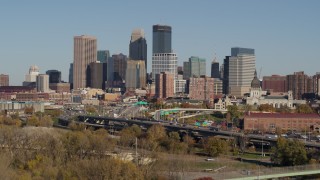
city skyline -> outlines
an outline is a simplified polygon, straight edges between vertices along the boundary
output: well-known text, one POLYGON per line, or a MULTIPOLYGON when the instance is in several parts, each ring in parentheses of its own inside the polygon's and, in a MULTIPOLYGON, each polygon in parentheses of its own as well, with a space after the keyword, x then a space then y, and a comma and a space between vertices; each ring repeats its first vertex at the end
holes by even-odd
MULTIPOLYGON (((317 9, 320 5, 318 1, 276 1, 257 2, 249 0, 239 2, 234 0, 219 2, 220 1, 185 2, 182 7, 180 2, 163 1, 156 9, 164 9, 169 2, 173 10, 165 13, 160 13, 154 10, 155 3, 142 0, 141 4, 129 1, 123 2, 110 2, 88 3, 84 1, 70 2, 57 1, 53 2, 42 2, 37 0, 30 2, 4 2, 0 8, 0 18, 3 25, 0 31, 0 36, 2 40, 0 44, 0 57, 2 64, 0 68, 0 74, 8 74, 10 78, 10 85, 21 85, 30 66, 36 65, 40 68, 40 73, 44 73, 48 70, 55 69, 62 72, 62 80, 68 81, 68 69, 73 60, 73 36, 85 34, 97 37, 98 50, 110 49, 110 55, 122 53, 128 56, 129 52, 128 44, 132 30, 138 28, 144 29, 147 42, 150 45, 148 49, 148 72, 151 71, 152 45, 152 26, 156 24, 168 25, 172 27, 172 48, 179 58, 178 62, 179 66, 191 56, 204 57, 209 65, 216 54, 218 63, 222 64, 224 57, 230 55, 230 47, 246 47, 255 49, 256 59, 256 67, 258 71, 262 67, 261 76, 269 76, 273 74, 287 75, 294 72, 303 71, 308 75, 312 75, 319 71, 317 67, 318 63, 318 58, 315 53, 319 48, 320 37, 318 35, 320 28, 319 23, 316 23, 320 13, 317 9), (121 7, 123 14, 114 13, 121 7), (90 13, 82 13, 85 9, 90 9, 90 13), (197 9, 199 13, 191 13, 197 9)), ((207 65, 207 75, 210 75, 210 67, 207 65)))

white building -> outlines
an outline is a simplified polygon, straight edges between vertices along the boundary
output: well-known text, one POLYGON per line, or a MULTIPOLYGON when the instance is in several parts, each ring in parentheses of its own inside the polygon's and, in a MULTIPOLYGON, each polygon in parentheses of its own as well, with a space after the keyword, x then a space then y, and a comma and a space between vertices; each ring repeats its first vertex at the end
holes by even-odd
POLYGON ((49 86, 49 75, 45 74, 39 74, 36 79, 36 83, 37 91, 40 92, 48 92, 50 91, 49 86))
POLYGON ((155 80, 155 78, 156 74, 160 74, 162 72, 166 72, 174 75, 175 79, 177 76, 177 63, 178 59, 177 54, 173 53, 154 53, 152 59, 152 79, 155 80))
POLYGON ((36 82, 36 79, 39 74, 39 67, 35 65, 34 65, 29 68, 29 72, 26 76, 25 74, 25 82, 36 82))
POLYGON ((267 104, 271 105, 275 108, 279 108, 285 106, 289 107, 289 108, 293 109, 295 108, 295 104, 304 104, 307 102, 304 100, 293 100, 293 96, 292 91, 288 91, 288 92, 287 96, 267 96, 267 91, 262 91, 258 77, 257 79, 256 71, 255 74, 254 78, 251 83, 250 93, 249 97, 246 98, 246 104, 252 105, 256 105, 258 106, 263 104, 267 104))
POLYGON ((241 48, 232 48, 232 55, 229 59, 229 94, 239 97, 243 97, 245 93, 249 93, 250 89, 250 85, 253 78, 254 78, 255 66, 255 58, 254 51, 253 49, 241 48), (233 49, 238 50, 238 52, 233 53, 233 49))

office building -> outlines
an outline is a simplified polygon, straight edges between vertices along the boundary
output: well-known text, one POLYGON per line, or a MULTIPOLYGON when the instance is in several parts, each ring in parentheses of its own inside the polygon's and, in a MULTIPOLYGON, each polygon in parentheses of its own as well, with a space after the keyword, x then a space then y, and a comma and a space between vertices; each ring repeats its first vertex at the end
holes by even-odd
POLYGON ((171 26, 163 25, 153 25, 153 50, 152 52, 153 54, 158 53, 171 53, 172 51, 172 30, 171 26))
POLYGON ((29 72, 25 77, 25 82, 36 82, 36 79, 39 74, 39 67, 35 65, 34 65, 29 68, 29 72))
POLYGON ((237 47, 231 49, 231 55, 232 55, 229 59, 229 71, 228 75, 229 91, 228 93, 237 97, 243 97, 244 95, 245 94, 250 92, 251 82, 254 77, 255 67, 255 58, 254 49, 242 48, 237 47))
POLYGON ((131 91, 140 88, 145 88, 146 86, 146 76, 145 61, 143 60, 128 60, 127 62, 126 79, 126 83, 125 83, 127 92, 128 91, 131 91))
POLYGON ((152 59, 152 78, 155 79, 156 74, 160 74, 162 72, 167 72, 174 75, 175 78, 177 75, 177 66, 178 58, 176 54, 174 53, 154 53, 152 59))
POLYGON ((109 58, 110 58, 110 54, 109 50, 98 50, 97 53, 97 61, 101 62, 102 63, 107 63, 109 58))
POLYGON ((73 72, 73 88, 75 89, 82 88, 86 88, 87 86, 87 76, 88 74, 87 69, 89 64, 96 61, 97 59, 97 39, 92 36, 83 35, 79 36, 75 36, 74 39, 74 51, 73 72))
POLYGON ((36 82, 37 92, 48 92, 50 91, 49 86, 49 75, 45 74, 39 74, 36 79, 36 82))
POLYGON ((156 83, 155 90, 156 90, 155 95, 157 98, 164 98, 173 97, 174 95, 174 74, 165 72, 161 72, 161 73, 156 74, 156 78, 155 79, 156 83))
POLYGON ((57 93, 69 93, 70 91, 70 83, 50 83, 49 86, 50 90, 53 90, 57 93))
POLYGON ((98 61, 97 61, 89 64, 88 73, 89 75, 87 84, 89 85, 88 87, 99 89, 105 89, 105 81, 107 81, 107 63, 102 63, 98 61))
POLYGON ((206 59, 193 56, 191 56, 188 62, 184 62, 184 79, 189 79, 191 77, 196 77, 205 76, 206 74, 206 59))
POLYGON ((214 60, 211 65, 211 78, 220 78, 219 64, 220 63, 214 60))
POLYGON ((147 73, 147 43, 145 37, 144 30, 142 29, 136 29, 132 31, 131 38, 129 46, 129 59, 134 60, 139 60, 137 61, 143 60, 145 65, 145 69, 147 73))
POLYGON ((47 73, 45 74, 49 75, 49 83, 60 83, 61 81, 61 72, 57 70, 49 70, 45 72, 47 73))
POLYGON ((113 87, 122 88, 124 87, 124 83, 126 76, 126 72, 127 60, 128 60, 127 56, 121 53, 119 54, 115 54, 108 60, 107 75, 107 83, 106 87, 111 88, 113 87))
POLYGON ((70 89, 73 89, 73 63, 70 63, 69 72, 69 77, 70 89))
POLYGON ((223 63, 223 75, 222 79, 223 83, 223 94, 227 94, 225 95, 229 94, 229 62, 230 56, 226 56, 223 63))
POLYGON ((262 90, 269 91, 271 93, 284 93, 288 91, 286 83, 286 76, 274 75, 270 76, 264 76, 262 82, 262 90))
POLYGON ((0 75, 0 86, 9 86, 9 75, 1 74, 0 75))
POLYGON ((200 76, 202 77, 190 77, 187 84, 188 88, 189 95, 190 99, 201 100, 206 101, 210 101, 214 99, 214 79, 210 77, 204 76, 200 76))

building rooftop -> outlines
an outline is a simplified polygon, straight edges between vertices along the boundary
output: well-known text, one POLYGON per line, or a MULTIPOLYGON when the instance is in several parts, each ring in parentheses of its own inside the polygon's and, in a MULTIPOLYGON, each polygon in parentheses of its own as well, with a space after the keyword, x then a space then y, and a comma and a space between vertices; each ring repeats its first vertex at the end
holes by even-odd
POLYGON ((295 113, 250 113, 248 116, 248 114, 243 117, 247 118, 249 117, 252 118, 319 118, 320 120, 320 116, 318 114, 314 113, 309 114, 295 113))

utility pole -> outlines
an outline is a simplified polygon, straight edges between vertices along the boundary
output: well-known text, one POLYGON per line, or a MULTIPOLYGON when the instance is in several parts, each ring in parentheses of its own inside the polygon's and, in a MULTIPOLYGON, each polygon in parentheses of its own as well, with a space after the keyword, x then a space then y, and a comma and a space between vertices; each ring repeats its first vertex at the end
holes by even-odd
POLYGON ((138 159, 137 146, 137 136, 135 139, 135 154, 136 158, 135 156, 136 164, 137 166, 138 164, 138 159))

